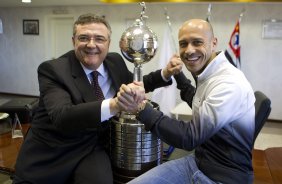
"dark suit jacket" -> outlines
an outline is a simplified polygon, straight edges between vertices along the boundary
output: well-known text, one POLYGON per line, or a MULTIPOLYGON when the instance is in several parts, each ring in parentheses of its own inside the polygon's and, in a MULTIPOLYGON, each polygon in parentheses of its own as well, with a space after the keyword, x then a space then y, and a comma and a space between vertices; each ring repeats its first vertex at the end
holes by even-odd
MULTIPOLYGON (((41 184, 46 183, 65 183, 73 170, 80 160, 92 151, 95 146, 100 143, 98 138, 104 134, 102 126, 106 126, 111 122, 100 122, 101 116, 101 101, 97 101, 92 88, 79 62, 75 56, 74 51, 70 51, 58 59, 44 62, 38 67, 38 75, 40 94, 39 106, 33 121, 29 132, 20 151, 16 165, 16 175, 20 177, 41 184)), ((105 65, 113 82, 113 86, 117 92, 122 84, 127 84, 133 81, 133 75, 128 69, 124 61, 120 55, 116 53, 109 53, 104 62, 105 65)), ((164 82, 161 76, 161 70, 146 75, 143 80, 145 88, 147 92, 154 90, 155 88, 171 84, 171 82, 164 82)))

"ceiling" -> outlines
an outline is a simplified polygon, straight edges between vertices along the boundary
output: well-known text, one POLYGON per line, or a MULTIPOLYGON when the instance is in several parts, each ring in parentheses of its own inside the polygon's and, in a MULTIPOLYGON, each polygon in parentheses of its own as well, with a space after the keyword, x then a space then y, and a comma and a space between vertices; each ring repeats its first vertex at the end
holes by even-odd
POLYGON ((66 6, 83 5, 87 5, 104 4, 97 0, 32 0, 32 3, 22 3, 21 0, 0 0, 0 7, 33 7, 52 6, 66 6))
MULTIPOLYGON (((131 2, 135 3, 139 1, 140 2, 141 0, 90 0, 30 0, 33 2, 31 3, 22 3, 21 0, 0 0, 0 7, 28 7, 57 6, 64 6, 89 5, 106 4, 103 2, 114 3, 126 3, 131 2)), ((282 0, 144 0, 144 2, 234 2, 238 3, 243 2, 282 2, 282 0)))

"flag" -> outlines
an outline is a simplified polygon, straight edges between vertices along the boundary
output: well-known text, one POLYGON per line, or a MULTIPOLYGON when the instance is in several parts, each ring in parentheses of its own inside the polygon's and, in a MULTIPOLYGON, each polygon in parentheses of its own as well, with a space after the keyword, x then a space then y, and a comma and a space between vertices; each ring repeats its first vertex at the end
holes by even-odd
POLYGON ((240 45, 239 41, 240 31, 240 21, 238 20, 234 29, 232 33, 231 37, 229 41, 228 47, 225 51, 225 54, 227 58, 230 62, 233 65, 238 68, 240 68, 241 64, 240 59, 240 45))
MULTIPOLYGON (((156 102, 159 106, 161 111, 166 115, 170 117, 171 117, 171 115, 170 111, 175 107, 176 103, 176 82, 174 78, 172 76, 173 84, 168 86, 156 89, 154 91, 152 95, 152 101, 156 102)), ((173 48, 174 45, 173 40, 169 26, 168 24, 164 30, 163 41, 163 42, 160 49, 160 55, 158 64, 160 69, 165 68, 169 61, 172 56, 173 56, 175 48, 173 48)))

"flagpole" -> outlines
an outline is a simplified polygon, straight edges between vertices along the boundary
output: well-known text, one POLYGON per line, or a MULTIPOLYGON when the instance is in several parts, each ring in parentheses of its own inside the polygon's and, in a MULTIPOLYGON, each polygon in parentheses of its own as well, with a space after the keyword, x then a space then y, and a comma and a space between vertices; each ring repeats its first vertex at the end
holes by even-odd
POLYGON ((244 7, 239 16, 238 22, 239 20, 239 24, 241 22, 242 18, 243 17, 245 12, 245 8, 244 7))
MULTIPOLYGON (((243 8, 239 16, 238 20, 239 24, 240 24, 245 12, 245 8, 243 8)), ((235 62, 239 62, 237 64, 239 69, 240 67, 241 69, 241 59, 239 54, 239 57, 237 61, 235 62)))
POLYGON ((164 14, 166 19, 167 24, 169 28, 170 35, 173 46, 173 49, 175 53, 178 53, 177 46, 176 47, 176 42, 173 36, 173 32, 171 24, 170 18, 168 14, 167 8, 165 6, 164 10, 164 14))
POLYGON ((209 22, 211 21, 211 16, 212 4, 210 3, 208 7, 208 9, 206 21, 209 22))

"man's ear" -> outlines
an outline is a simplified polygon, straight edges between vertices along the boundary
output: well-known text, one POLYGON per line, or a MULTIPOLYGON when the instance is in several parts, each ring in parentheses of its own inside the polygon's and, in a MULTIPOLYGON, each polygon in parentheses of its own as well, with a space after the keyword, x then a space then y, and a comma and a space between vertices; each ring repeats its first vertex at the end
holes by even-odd
POLYGON ((212 41, 213 52, 214 50, 215 52, 218 44, 218 41, 216 37, 214 37, 212 41))
POLYGON ((73 35, 72 39, 73 47, 75 44, 75 39, 73 35))

